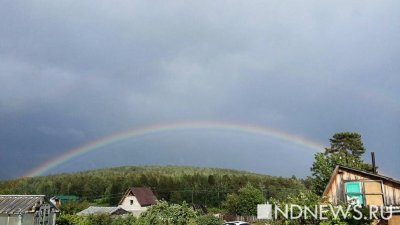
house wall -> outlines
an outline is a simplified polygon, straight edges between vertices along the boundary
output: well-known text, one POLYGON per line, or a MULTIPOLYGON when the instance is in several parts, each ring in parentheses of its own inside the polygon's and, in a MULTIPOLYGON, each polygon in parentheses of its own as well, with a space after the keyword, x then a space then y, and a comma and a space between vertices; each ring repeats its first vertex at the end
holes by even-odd
MULTIPOLYGON (((19 225, 19 219, 18 215, 13 215, 1 214, 0 217, 0 225, 19 225)), ((32 214, 24 214, 22 217, 21 225, 34 225, 34 221, 33 216, 32 214)), ((49 225, 53 225, 51 222, 49 225)))
MULTIPOLYGON (((13 215, 1 214, 0 217, 0 225, 19 225, 19 219, 18 215, 13 215)), ((30 214, 23 214, 22 216, 21 225, 36 225, 34 219, 34 214, 30 214)), ((49 221, 48 225, 55 225, 55 220, 56 214, 52 213, 49 216, 49 221)))
POLYGON ((347 180, 369 180, 368 178, 360 175, 349 173, 345 171, 341 171, 343 172, 336 174, 330 187, 326 195, 326 197, 328 197, 329 202, 333 203, 334 204, 338 204, 342 202, 345 202, 345 193, 344 182, 347 180))
MULTIPOLYGON (((19 219, 18 215, 13 215, 1 214, 0 217, 0 225, 19 225, 19 219)), ((33 225, 33 221, 32 223, 28 223, 28 221, 25 222, 23 217, 22 224, 23 225, 33 225)))
POLYGON ((0 224, 7 224, 7 215, 2 215, 4 214, 0 215, 0 224))
POLYGON ((384 192, 386 193, 385 198, 386 205, 395 205, 400 206, 400 185, 396 185, 392 183, 386 183, 384 186, 384 192))
POLYGON ((138 201, 136 197, 131 195, 130 196, 126 196, 122 202, 122 204, 118 206, 120 207, 127 211, 142 211, 146 210, 146 207, 141 207, 141 206, 138 201), (133 204, 131 204, 131 201, 133 201, 133 204))
MULTIPOLYGON (((353 180, 355 181, 376 180, 380 180, 378 179, 369 177, 361 174, 353 173, 343 170, 336 174, 331 185, 327 191, 326 195, 323 197, 327 197, 329 201, 334 204, 338 204, 341 202, 345 202, 345 194, 344 185, 345 181, 353 180)), ((400 206, 400 185, 387 181, 383 181, 383 191, 384 195, 385 205, 395 205, 400 206)))
POLYGON ((0 214, 0 224, 3 225, 18 225, 18 218, 14 216, 10 216, 2 214, 1 216, 0 214))
POLYGON ((393 215, 393 217, 388 221, 388 225, 400 225, 400 215, 393 215))
MULTIPOLYGON (((21 221, 23 221, 22 225, 33 225, 34 223, 34 218, 33 214, 26 214, 23 216, 23 220, 21 221)), ((48 225, 52 225, 51 223, 48 225)))

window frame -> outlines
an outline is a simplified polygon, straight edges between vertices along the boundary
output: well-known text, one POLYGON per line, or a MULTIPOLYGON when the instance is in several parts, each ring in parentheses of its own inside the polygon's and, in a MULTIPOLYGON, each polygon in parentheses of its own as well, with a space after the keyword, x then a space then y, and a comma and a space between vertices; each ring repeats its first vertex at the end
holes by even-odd
POLYGON ((364 181, 363 182, 363 189, 365 201, 365 203, 367 203, 366 198, 367 195, 381 195, 382 197, 382 202, 384 207, 386 204, 385 196, 384 192, 384 188, 383 181, 381 180, 366 180, 364 181), (379 182, 380 184, 381 189, 381 193, 365 193, 365 189, 364 182, 379 182))
POLYGON ((385 194, 383 181, 381 180, 375 180, 367 179, 363 180, 344 180, 343 185, 344 185, 343 189, 344 194, 344 198, 347 204, 348 203, 347 196, 350 194, 357 194, 362 195, 363 201, 362 206, 367 206, 367 201, 366 196, 369 195, 381 195, 382 197, 383 206, 387 205, 386 204, 385 194), (368 193, 368 195, 365 191, 365 187, 364 183, 366 183, 367 182, 379 182, 381 185, 381 193, 368 193), (346 184, 352 182, 359 182, 361 185, 361 193, 349 192, 347 192, 347 189, 346 184))
POLYGON ((348 196, 352 194, 355 195, 361 195, 362 199, 362 201, 361 205, 363 205, 364 206, 366 202, 365 201, 365 194, 363 193, 364 191, 364 185, 362 181, 360 180, 349 180, 344 182, 344 196, 347 203, 349 203, 348 196), (347 189, 347 184, 349 183, 359 183, 360 185, 360 191, 362 192, 348 192, 347 189))

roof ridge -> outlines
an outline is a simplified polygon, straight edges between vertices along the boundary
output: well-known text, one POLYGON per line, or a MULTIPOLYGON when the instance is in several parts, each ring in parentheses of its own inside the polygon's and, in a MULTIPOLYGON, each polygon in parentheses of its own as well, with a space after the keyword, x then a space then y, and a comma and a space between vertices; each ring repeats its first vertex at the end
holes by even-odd
POLYGON ((337 165, 337 168, 341 168, 351 170, 358 172, 363 173, 368 175, 377 177, 382 178, 395 183, 399 183, 400 185, 400 181, 399 181, 395 179, 394 178, 379 174, 376 174, 372 172, 367 171, 362 169, 354 168, 347 166, 341 165, 337 165))

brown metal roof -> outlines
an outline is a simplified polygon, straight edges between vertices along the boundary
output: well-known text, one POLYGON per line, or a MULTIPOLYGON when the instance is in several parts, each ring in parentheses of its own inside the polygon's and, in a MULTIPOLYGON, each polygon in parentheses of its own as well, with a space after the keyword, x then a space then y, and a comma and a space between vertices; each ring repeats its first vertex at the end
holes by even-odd
POLYGON ((360 169, 357 169, 345 166, 339 165, 338 168, 341 169, 351 171, 358 173, 360 173, 367 176, 376 178, 380 179, 397 184, 400 184, 400 181, 393 179, 393 178, 370 172, 365 171, 360 169))
POLYGON ((0 195, 0 214, 22 214, 32 212, 34 212, 36 208, 37 207, 46 202, 47 202, 44 195, 0 195))
POLYGON ((132 187, 131 189, 130 187, 121 200, 119 204, 121 204, 123 200, 127 196, 128 196, 132 195, 136 197, 139 203, 142 207, 153 205, 157 203, 157 198, 149 187, 132 187))
POLYGON ((132 187, 131 190, 132 194, 136 197, 139 203, 142 207, 156 204, 157 199, 156 198, 156 197, 150 188, 146 187, 132 187))

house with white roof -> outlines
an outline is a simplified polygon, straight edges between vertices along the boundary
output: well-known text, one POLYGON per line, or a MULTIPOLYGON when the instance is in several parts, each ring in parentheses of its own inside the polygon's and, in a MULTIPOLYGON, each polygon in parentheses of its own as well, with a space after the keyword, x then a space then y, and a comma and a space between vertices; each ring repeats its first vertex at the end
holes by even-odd
POLYGON ((56 217, 60 210, 53 204, 43 195, 0 195, 0 225, 55 225, 56 217))

